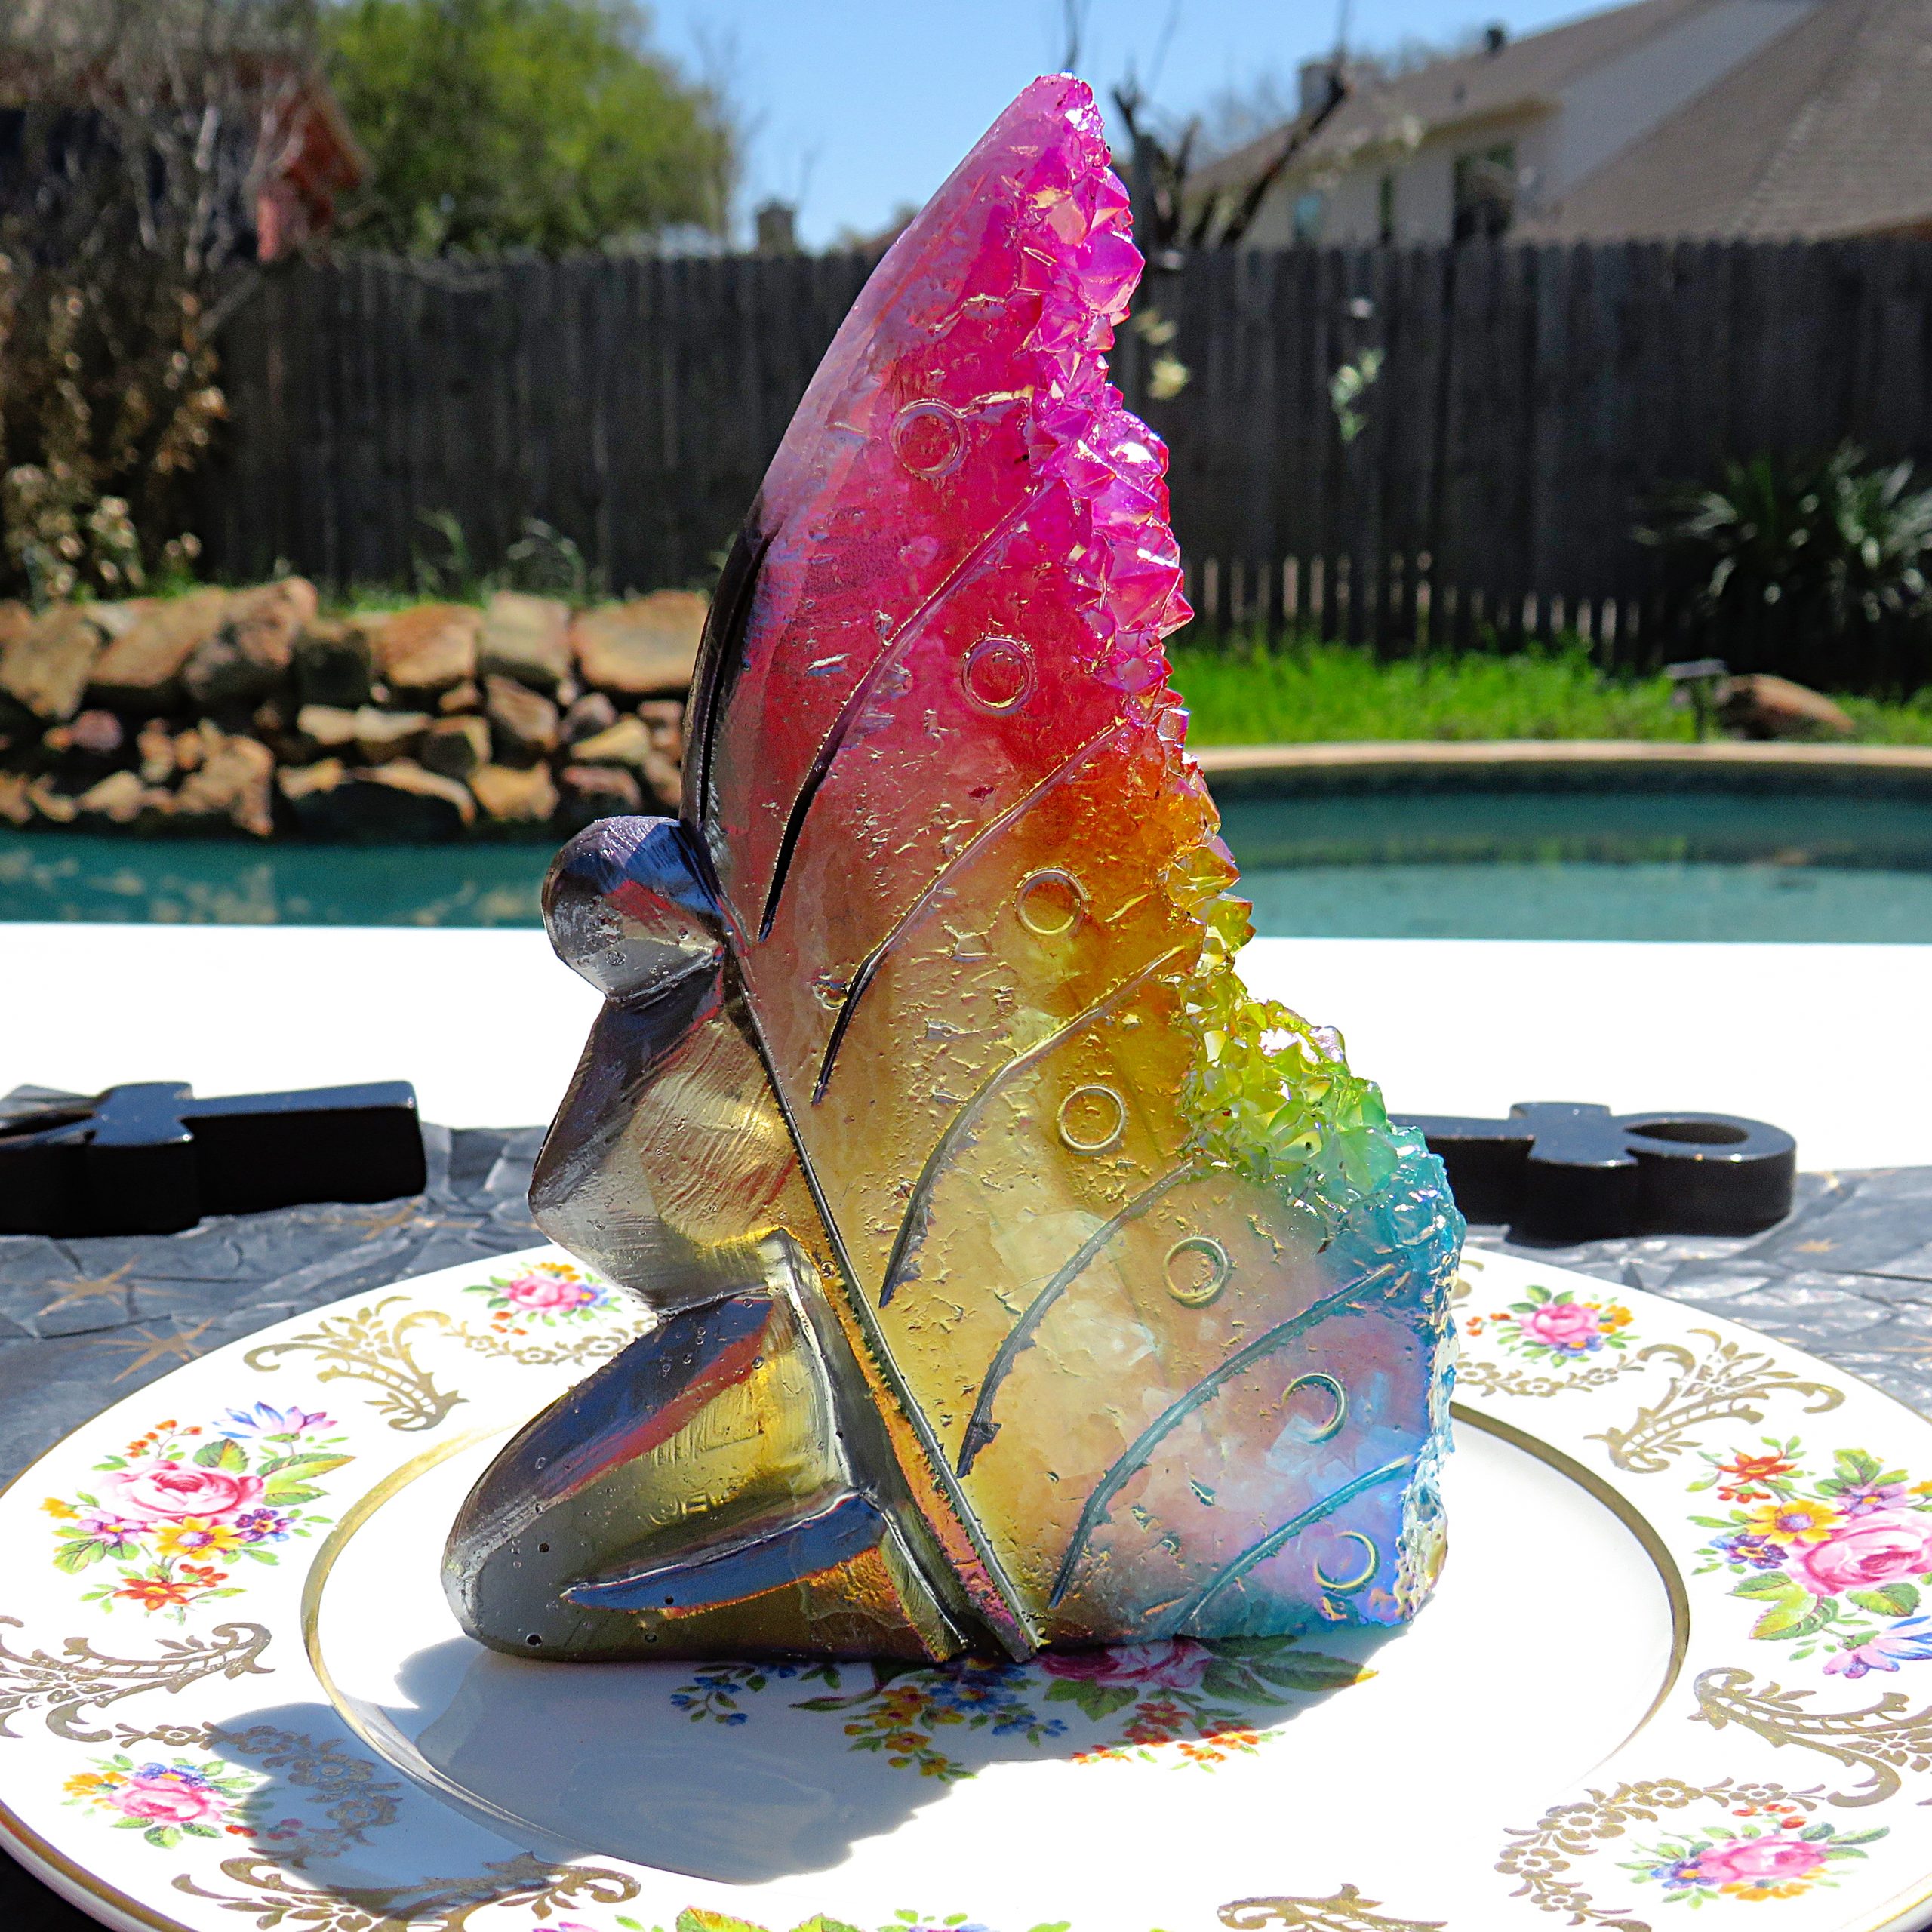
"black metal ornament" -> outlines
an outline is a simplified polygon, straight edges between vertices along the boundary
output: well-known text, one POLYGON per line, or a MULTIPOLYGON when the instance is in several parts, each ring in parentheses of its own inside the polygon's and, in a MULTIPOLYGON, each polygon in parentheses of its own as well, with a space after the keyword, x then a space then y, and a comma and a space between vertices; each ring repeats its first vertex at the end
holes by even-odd
POLYGON ((1601 1104, 1546 1102, 1515 1104, 1505 1121, 1407 1115, 1401 1124, 1419 1129, 1444 1164, 1457 1205, 1471 1222, 1506 1225, 1528 1239, 1557 1244, 1638 1234, 1746 1234, 1761 1231, 1789 1213, 1795 1170, 1795 1143, 1786 1131, 1761 1121, 1718 1114, 1665 1110, 1614 1115, 1601 1104))
POLYGON ((308 1202, 381 1201, 421 1192, 427 1177, 415 1093, 410 1082, 396 1081, 306 1091, 197 1099, 186 1083, 148 1082, 115 1086, 94 1098, 46 1101, 0 1123, 0 1233, 71 1236, 174 1232, 192 1226, 205 1215, 254 1212, 308 1202))

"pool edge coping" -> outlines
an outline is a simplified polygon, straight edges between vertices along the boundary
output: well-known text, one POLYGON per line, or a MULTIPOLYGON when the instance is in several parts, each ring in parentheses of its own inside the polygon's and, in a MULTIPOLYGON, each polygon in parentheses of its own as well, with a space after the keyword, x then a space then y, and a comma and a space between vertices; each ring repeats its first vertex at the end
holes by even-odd
POLYGON ((1448 768, 1472 772, 1485 767, 1521 768, 1542 765, 1575 770, 1594 765, 1626 769, 1642 765, 1808 774, 1882 773, 1924 779, 1932 786, 1932 746, 1890 746, 1725 741, 1690 742, 1575 740, 1412 740, 1315 742, 1252 746, 1204 746, 1192 749, 1201 770, 1209 778, 1448 768))

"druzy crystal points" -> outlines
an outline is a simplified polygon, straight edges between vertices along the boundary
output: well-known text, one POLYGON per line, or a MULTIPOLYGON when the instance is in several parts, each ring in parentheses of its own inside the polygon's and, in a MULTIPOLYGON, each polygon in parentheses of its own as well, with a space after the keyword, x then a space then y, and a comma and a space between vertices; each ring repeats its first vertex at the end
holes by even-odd
POLYGON ((886 255, 826 355, 771 466, 721 582, 694 697, 681 820, 605 821, 561 855, 546 898, 553 941, 607 1001, 540 1162, 533 1198, 543 1226, 660 1313, 654 1330, 527 1429, 477 1485, 452 1536, 446 1576, 459 1615, 483 1641, 530 1656, 704 1655, 761 1648, 920 1655, 1281 1632, 1312 1622, 1397 1622, 1426 1595, 1444 1547, 1435 1478, 1447 1423, 1447 1287, 1462 1229, 1435 1162, 1347 1068, 1336 1036, 1245 992, 1232 963, 1250 929, 1161 650, 1186 615, 1158 440, 1123 407, 1103 360, 1141 266, 1089 91, 1064 75, 1029 87, 886 255))

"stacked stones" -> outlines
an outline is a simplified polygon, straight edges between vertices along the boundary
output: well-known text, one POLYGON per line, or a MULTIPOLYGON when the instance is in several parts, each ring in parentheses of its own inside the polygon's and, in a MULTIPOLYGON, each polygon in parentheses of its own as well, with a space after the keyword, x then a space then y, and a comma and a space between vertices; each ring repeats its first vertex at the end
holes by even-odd
POLYGON ((441 602, 334 620, 320 616, 314 586, 293 577, 247 590, 201 589, 177 598, 58 607, 39 615, 0 604, 0 819, 17 825, 420 841, 478 834, 561 835, 605 815, 676 808, 685 703, 706 606, 701 595, 672 590, 575 614, 557 600, 502 591, 483 608, 441 602))

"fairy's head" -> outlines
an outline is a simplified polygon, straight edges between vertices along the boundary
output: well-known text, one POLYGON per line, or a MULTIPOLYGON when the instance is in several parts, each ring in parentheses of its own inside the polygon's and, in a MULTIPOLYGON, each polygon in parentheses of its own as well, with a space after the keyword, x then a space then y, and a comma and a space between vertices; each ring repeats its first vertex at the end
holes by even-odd
POLYGON ((697 852, 680 823, 668 818, 624 817, 600 820, 577 835, 560 853, 545 884, 544 915, 553 946, 561 958, 610 999, 625 1002, 651 1000, 686 979, 715 970, 724 957, 724 943, 715 900, 701 876, 697 852))

